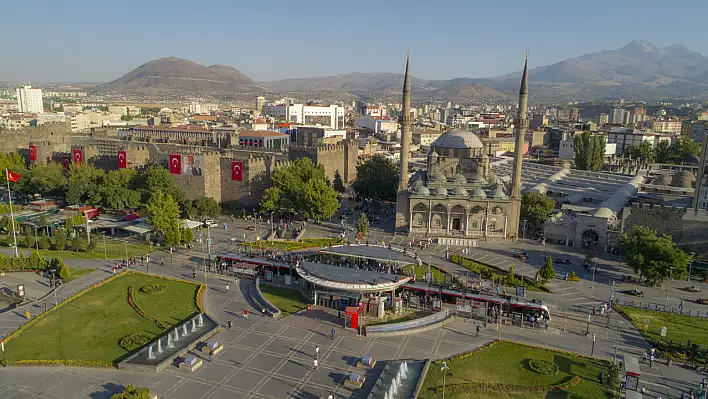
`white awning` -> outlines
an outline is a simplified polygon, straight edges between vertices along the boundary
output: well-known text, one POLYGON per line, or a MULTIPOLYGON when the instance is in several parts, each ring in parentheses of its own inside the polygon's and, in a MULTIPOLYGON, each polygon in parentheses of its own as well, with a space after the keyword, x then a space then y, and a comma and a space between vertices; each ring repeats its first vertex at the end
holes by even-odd
POLYGON ((137 224, 123 227, 120 229, 137 234, 142 235, 146 234, 150 232, 154 229, 150 224, 144 223, 139 223, 141 224, 137 224))
POLYGON ((181 219, 181 224, 183 228, 193 229, 204 225, 202 222, 195 221, 187 219, 181 219))
POLYGON ((372 284, 363 284, 339 282, 323 279, 314 275, 310 274, 306 270, 296 266, 296 270, 300 277, 304 278, 307 281, 318 286, 334 289, 334 290, 360 292, 374 292, 391 291, 410 281, 413 277, 405 277, 397 281, 372 284))

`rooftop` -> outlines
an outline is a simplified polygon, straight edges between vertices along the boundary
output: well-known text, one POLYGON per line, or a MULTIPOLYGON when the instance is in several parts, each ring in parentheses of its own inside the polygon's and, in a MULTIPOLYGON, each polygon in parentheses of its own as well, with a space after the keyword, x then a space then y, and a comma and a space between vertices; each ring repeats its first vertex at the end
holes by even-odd
POLYGON ((338 290, 362 292, 377 292, 391 290, 409 281, 412 277, 370 271, 310 262, 301 262, 299 266, 296 270, 301 277, 313 284, 324 287, 338 290))
POLYGON ((340 255, 343 256, 378 260, 388 262, 394 262, 404 264, 416 263, 413 254, 408 254, 395 250, 389 249, 385 247, 377 245, 342 245, 340 246, 335 246, 317 251, 321 253, 340 255))
POLYGON ((243 131, 239 132, 239 137, 289 137, 289 135, 280 133, 279 132, 269 131, 243 131))

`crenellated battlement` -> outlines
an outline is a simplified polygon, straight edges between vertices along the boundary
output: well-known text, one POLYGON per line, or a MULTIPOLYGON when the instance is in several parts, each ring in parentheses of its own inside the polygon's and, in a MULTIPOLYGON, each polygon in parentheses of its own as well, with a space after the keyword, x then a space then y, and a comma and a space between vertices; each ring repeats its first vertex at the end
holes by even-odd
POLYGON ((643 213, 650 214, 665 213, 667 214, 674 213, 678 215, 682 215, 687 212, 688 208, 686 207, 680 207, 668 206, 659 204, 635 203, 631 203, 631 213, 643 213))

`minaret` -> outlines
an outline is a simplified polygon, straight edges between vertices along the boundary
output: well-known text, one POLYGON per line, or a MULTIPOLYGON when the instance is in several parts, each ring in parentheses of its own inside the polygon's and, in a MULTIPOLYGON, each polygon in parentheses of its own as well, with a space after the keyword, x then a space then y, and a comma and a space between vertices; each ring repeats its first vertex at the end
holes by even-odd
POLYGON ((402 97, 402 111, 399 119, 401 127, 401 139, 400 162, 400 175, 398 191, 407 190, 408 182, 408 168, 410 149, 411 135, 410 124, 411 126, 410 114, 411 92, 409 71, 410 53, 408 51, 406 67, 404 78, 402 97))
POLYGON ((523 155, 523 148, 526 131, 528 127, 527 111, 528 97, 528 51, 527 53, 521 83, 519 94, 518 113, 514 123, 516 139, 514 157, 514 167, 512 180, 511 199, 521 199, 521 182, 523 155))
POLYGON ((411 98, 410 75, 409 69, 410 61, 410 50, 407 56, 407 60, 403 86, 402 111, 399 120, 401 127, 400 171, 400 175, 396 203, 396 216, 395 227, 396 231, 405 232, 409 232, 409 219, 410 215, 409 208, 408 175, 408 168, 411 137, 411 127, 410 106, 411 98))

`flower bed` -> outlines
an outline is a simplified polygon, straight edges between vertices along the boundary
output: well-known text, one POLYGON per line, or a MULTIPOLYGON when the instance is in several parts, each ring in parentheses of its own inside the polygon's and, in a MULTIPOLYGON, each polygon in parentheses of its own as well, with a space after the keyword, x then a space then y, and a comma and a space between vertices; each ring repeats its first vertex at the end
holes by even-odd
POLYGON ((557 365, 551 362, 545 360, 535 359, 528 359, 528 365, 530 369, 539 374, 546 375, 553 374, 557 374, 559 370, 557 365))
POLYGON ((164 292, 167 288, 167 286, 163 284, 151 284, 143 286, 139 289, 144 293, 149 294, 156 294, 164 292))
POLYGON ((76 360, 11 360, 6 362, 8 366, 25 366, 29 367, 46 366, 51 367, 58 366, 81 367, 104 368, 115 368, 115 364, 111 362, 76 360))
POLYGON ((152 340, 152 336, 143 332, 139 332, 124 337, 120 340, 119 345, 127 351, 132 351, 143 346, 152 340))

